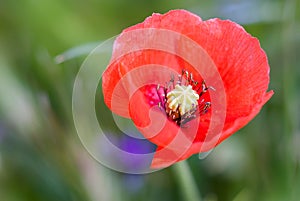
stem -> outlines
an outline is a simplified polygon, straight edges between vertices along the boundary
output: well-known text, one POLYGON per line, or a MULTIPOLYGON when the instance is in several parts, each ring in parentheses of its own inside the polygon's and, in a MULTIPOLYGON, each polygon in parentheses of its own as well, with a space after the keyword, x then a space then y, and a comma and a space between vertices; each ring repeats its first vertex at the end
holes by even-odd
POLYGON ((173 168, 179 183, 180 187, 181 190, 184 197, 184 200, 191 201, 200 201, 202 200, 200 194, 201 193, 197 190, 197 186, 195 181, 193 178, 191 171, 187 162, 186 161, 182 161, 173 165, 173 168))

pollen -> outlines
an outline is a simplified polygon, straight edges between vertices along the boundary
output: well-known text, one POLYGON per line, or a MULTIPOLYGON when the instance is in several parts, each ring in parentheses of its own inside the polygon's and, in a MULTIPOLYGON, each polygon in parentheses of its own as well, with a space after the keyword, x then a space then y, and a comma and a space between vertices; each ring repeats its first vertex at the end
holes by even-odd
POLYGON ((199 96, 195 90, 194 91, 191 85, 187 85, 187 86, 177 84, 173 90, 167 93, 167 97, 166 95, 167 101, 167 108, 174 112, 179 111, 180 115, 182 116, 194 108, 198 105, 199 96))

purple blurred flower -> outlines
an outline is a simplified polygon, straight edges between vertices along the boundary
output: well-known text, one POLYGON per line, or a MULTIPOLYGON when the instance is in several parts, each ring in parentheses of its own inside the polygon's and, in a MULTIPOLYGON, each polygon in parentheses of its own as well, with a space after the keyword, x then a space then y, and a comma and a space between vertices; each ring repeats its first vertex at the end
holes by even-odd
POLYGON ((119 160, 125 168, 128 168, 132 170, 137 169, 149 168, 156 148, 156 146, 152 144, 152 143, 145 139, 139 139, 131 137, 127 135, 123 135, 119 141, 119 146, 117 146, 125 152, 130 153, 131 153, 130 157, 126 157, 120 156, 119 160))
POLYGON ((153 155, 156 149, 156 145, 152 144, 152 143, 145 139, 141 139, 132 137, 124 134, 120 137, 116 135, 110 133, 105 136, 113 145, 122 152, 118 152, 114 150, 110 150, 109 146, 105 144, 103 139, 99 141, 100 150, 106 157, 110 159, 110 164, 116 165, 121 168, 119 169, 128 170, 123 172, 122 177, 122 184, 126 190, 132 193, 136 193, 144 186, 145 180, 144 175, 138 175, 138 173, 144 172, 144 171, 149 169, 151 162, 153 158, 153 155), (129 174, 126 172, 137 173, 137 174, 129 174))
POLYGON ((148 171, 156 149, 156 145, 152 144, 152 143, 145 139, 141 139, 132 137, 125 134, 120 135, 122 136, 110 133, 106 133, 105 136, 100 137, 97 145, 101 154, 105 161, 107 166, 124 173, 130 173, 137 174, 148 171))
MULTIPOLYGON (((131 137, 127 135, 123 135, 119 142, 119 148, 129 153, 137 154, 141 154, 141 156, 146 156, 144 157, 131 157, 119 158, 122 163, 126 168, 135 169, 141 169, 150 167, 150 166, 152 159, 153 154, 150 154, 155 152, 156 146, 145 139, 139 139, 131 137), (148 156, 142 155, 144 154, 149 154, 148 156)), ((144 179, 145 179, 144 175, 126 174, 124 174, 123 180, 125 188, 129 191, 133 193, 135 193, 139 191, 144 185, 144 179)))

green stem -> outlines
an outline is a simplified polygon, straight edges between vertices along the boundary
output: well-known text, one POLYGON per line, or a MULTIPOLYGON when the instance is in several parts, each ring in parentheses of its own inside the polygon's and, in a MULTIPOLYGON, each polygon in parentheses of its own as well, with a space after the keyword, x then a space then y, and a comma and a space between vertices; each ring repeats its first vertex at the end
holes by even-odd
POLYGON ((182 162, 177 163, 174 165, 173 166, 175 174, 178 180, 178 182, 182 191, 183 197, 184 195, 184 200, 191 201, 200 201, 202 200, 200 194, 201 193, 197 190, 197 186, 194 179, 193 178, 191 171, 187 162, 186 161, 182 161, 182 162))

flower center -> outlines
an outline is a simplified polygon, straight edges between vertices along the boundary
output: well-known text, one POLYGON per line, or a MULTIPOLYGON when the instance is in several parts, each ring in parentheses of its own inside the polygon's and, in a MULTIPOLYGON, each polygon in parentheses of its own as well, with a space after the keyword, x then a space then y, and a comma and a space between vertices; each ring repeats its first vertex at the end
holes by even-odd
POLYGON ((171 77, 170 81, 166 83, 166 86, 154 85, 150 86, 146 91, 145 95, 148 99, 151 106, 158 105, 166 114, 168 118, 180 126, 201 115, 205 114, 209 109, 211 105, 209 101, 208 103, 202 96, 210 89, 214 88, 206 86, 204 79, 198 87, 199 82, 193 80, 193 75, 187 71, 183 70, 181 75, 178 75, 176 82, 174 76, 171 77), (182 79, 185 78, 185 81, 182 79))

